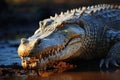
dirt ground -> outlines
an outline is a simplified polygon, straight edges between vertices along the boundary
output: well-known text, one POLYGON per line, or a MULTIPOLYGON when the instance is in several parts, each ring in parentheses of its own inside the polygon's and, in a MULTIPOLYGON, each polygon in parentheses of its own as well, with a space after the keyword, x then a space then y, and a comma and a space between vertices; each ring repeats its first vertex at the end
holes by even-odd
POLYGON ((58 80, 62 80, 60 79, 65 78, 65 80, 69 80, 67 79, 71 77, 73 78, 70 80, 119 80, 118 78, 120 78, 120 68, 117 68, 113 66, 110 66, 110 69, 106 69, 104 68, 101 70, 100 71, 99 65, 99 61, 95 61, 96 60, 92 61, 82 61, 79 63, 78 63, 79 65, 74 66, 66 63, 64 62, 59 62, 55 67, 60 70, 56 71, 58 72, 52 70, 46 71, 39 73, 40 75, 38 76, 36 72, 33 70, 27 70, 23 69, 20 65, 16 63, 10 65, 4 66, 6 65, 0 65, 0 80, 51 80, 49 79, 58 80), (85 79, 80 79, 80 75, 82 78, 86 78, 86 76, 91 77, 93 77, 93 79, 92 78, 90 79, 89 78, 85 79), (64 70, 65 68, 69 69, 65 71, 64 70), (96 78, 99 77, 100 77, 100 79, 96 78), (73 76, 70 75, 72 74, 73 76), (82 75, 84 76, 81 76, 82 75))

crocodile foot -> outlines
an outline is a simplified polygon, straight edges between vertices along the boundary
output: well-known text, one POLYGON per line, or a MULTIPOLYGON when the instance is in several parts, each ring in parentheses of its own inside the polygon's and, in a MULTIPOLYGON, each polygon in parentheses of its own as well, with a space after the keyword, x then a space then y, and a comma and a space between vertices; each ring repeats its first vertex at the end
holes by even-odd
POLYGON ((105 64, 105 66, 108 70, 110 64, 116 66, 116 67, 120 67, 120 65, 119 65, 117 60, 113 58, 105 58, 107 59, 102 59, 100 62, 100 66, 99 64, 100 70, 105 64))

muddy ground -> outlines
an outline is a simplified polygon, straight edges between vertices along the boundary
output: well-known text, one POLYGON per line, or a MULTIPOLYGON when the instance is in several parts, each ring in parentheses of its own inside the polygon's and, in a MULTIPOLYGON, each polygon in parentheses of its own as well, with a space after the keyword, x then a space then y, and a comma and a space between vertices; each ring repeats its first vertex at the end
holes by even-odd
POLYGON ((62 80, 60 79, 68 80, 119 80, 120 78, 120 68, 117 68, 113 66, 112 67, 111 65, 109 69, 102 68, 104 69, 100 69, 98 63, 100 61, 84 61, 86 62, 81 62, 81 64, 80 64, 76 67, 70 69, 64 72, 56 72, 51 70, 40 73, 43 74, 38 76, 36 72, 32 70, 26 70, 21 67, 18 63, 15 63, 10 65, 4 66, 6 65, 0 65, 0 80, 62 80), (98 78, 99 76, 99 79, 98 78))

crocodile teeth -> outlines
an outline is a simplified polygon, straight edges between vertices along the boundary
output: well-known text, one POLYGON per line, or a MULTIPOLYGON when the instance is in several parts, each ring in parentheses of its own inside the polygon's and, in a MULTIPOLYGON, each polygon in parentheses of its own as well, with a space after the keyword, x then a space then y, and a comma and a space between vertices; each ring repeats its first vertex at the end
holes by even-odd
POLYGON ((41 62, 42 64, 44 61, 42 57, 41 62))
POLYGON ((52 51, 48 51, 48 54, 52 53, 50 52, 52 51))
POLYGON ((54 53, 54 49, 53 48, 52 53, 54 53))
POLYGON ((55 51, 55 54, 57 54, 57 51, 55 51))
POLYGON ((57 48, 57 52, 59 52, 60 48, 57 48))

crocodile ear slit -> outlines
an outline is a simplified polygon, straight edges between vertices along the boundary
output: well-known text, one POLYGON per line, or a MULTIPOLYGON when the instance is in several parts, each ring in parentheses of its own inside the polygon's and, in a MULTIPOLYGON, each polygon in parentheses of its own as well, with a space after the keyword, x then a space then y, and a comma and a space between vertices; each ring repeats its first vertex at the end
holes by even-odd
POLYGON ((84 21, 79 21, 78 25, 85 30, 85 25, 84 21))

